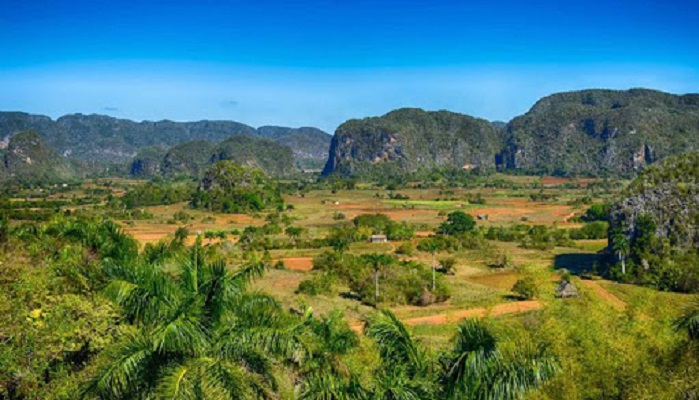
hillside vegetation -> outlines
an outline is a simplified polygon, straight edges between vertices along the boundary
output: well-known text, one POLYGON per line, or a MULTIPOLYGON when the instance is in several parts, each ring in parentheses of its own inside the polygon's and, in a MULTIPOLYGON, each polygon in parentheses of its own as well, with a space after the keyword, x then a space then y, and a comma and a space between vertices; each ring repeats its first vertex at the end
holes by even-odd
POLYGON ((622 200, 613 205, 610 213, 609 250, 612 254, 613 262, 610 272, 621 279, 651 285, 664 289, 697 292, 699 288, 699 153, 690 153, 683 155, 672 157, 643 171, 624 192, 622 200))
POLYGON ((503 152, 498 156, 502 168, 540 174, 571 175, 591 175, 630 174, 646 165, 672 155, 699 149, 699 95, 693 94, 679 96, 652 90, 634 89, 628 91, 592 90, 554 94, 538 101, 529 112, 512 120, 506 127, 503 134, 503 152))
POLYGON ((42 138, 35 132, 27 131, 16 134, 12 137, 2 155, 2 164, 0 168, 0 178, 21 183, 33 183, 37 182, 50 183, 56 183, 76 178, 76 167, 45 144, 42 138))
POLYGON ((495 169, 495 155, 500 148, 497 130, 487 121, 460 114, 445 111, 429 112, 419 109, 406 108, 393 111, 381 117, 367 118, 360 120, 350 120, 342 124, 337 130, 331 143, 330 154, 322 174, 361 175, 383 175, 402 174, 439 167, 491 170, 495 169))
POLYGON ((150 147, 168 148, 185 142, 200 141, 215 143, 221 142, 231 136, 242 134, 267 138, 290 148, 301 163, 321 163, 325 161, 330 140, 330 135, 315 128, 292 128, 267 126, 257 129, 241 123, 232 121, 215 121, 177 122, 165 120, 156 122, 150 121, 138 122, 101 115, 72 114, 61 117, 54 121, 49 117, 18 112, 0 112, 0 145, 18 132, 29 130, 37 132, 49 146, 63 156, 83 161, 106 163, 129 163, 143 148, 150 147))

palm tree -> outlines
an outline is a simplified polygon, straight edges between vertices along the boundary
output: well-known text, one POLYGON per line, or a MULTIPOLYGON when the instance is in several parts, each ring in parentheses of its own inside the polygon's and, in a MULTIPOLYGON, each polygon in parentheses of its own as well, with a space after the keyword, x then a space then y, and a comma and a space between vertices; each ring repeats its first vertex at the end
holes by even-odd
POLYGON ((545 350, 525 345, 510 353, 503 353, 497 347, 497 341, 481 321, 470 319, 461 323, 455 336, 453 351, 441 355, 442 373, 442 381, 446 399, 519 399, 528 391, 551 379, 557 369, 553 359, 546 354, 545 350))
POLYGON ((300 364, 306 353, 304 344, 299 338, 307 322, 293 318, 271 297, 246 290, 249 282, 263 273, 267 265, 255 259, 232 273, 223 262, 206 263, 200 239, 180 265, 177 277, 170 276, 157 266, 142 263, 133 265, 118 264, 111 266, 108 273, 112 279, 105 291, 108 297, 120 307, 125 320, 133 324, 135 329, 117 345, 107 351, 108 362, 83 389, 83 397, 108 399, 117 398, 147 399, 157 397, 174 399, 235 398, 273 398, 276 381, 271 371, 272 357, 276 355, 300 364))
POLYGON ((302 373, 303 381, 299 395, 300 400, 339 400, 362 399, 366 398, 367 391, 360 383, 357 377, 343 360, 343 356, 358 345, 359 341, 356 333, 350 329, 341 312, 335 311, 320 319, 309 319, 309 329, 313 338, 310 352, 302 373))
POLYGON ((684 312, 682 316, 675 321, 675 326, 676 330, 681 331, 685 331, 688 335, 690 340, 691 340, 699 345, 699 299, 696 299, 692 305, 687 308, 684 312))
POLYGON ((364 332, 366 336, 374 340, 379 351, 380 359, 380 364, 374 376, 371 398, 382 399, 415 399, 438 398, 438 378, 430 364, 425 351, 414 341, 404 325, 400 322, 390 310, 381 310, 366 321, 364 332))
POLYGON ((622 269, 622 274, 626 275, 626 266, 625 262, 630 250, 628 240, 626 236, 619 230, 614 234, 613 239, 613 249, 616 254, 618 259, 621 263, 622 269))
POLYGON ((382 266, 391 264, 394 260, 392 257, 386 254, 378 253, 372 253, 364 256, 371 265, 374 271, 375 289, 375 303, 378 304, 379 292, 379 272, 382 266))
POLYGON ((434 291, 436 287, 436 274, 435 253, 441 249, 441 244, 436 240, 432 238, 428 238, 421 241, 418 245, 418 250, 425 252, 429 252, 432 257, 431 263, 432 273, 432 291, 434 291))
POLYGON ((514 352, 504 353, 498 350, 496 340, 481 321, 466 320, 459 327, 455 337, 453 350, 439 354, 436 361, 429 359, 420 345, 414 341, 404 325, 389 310, 383 310, 366 322, 365 334, 376 342, 381 358, 381 363, 373 387, 375 398, 404 399, 439 398, 454 399, 519 399, 528 391, 551 379, 556 369, 554 361, 541 349, 533 349, 528 346, 514 352))

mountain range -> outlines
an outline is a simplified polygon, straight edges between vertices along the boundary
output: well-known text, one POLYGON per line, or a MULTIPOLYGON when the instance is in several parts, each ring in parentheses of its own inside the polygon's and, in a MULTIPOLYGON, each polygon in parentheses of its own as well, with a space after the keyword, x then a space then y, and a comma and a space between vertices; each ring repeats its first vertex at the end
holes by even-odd
MULTIPOLYGON (((323 169, 323 175, 366 176, 388 176, 444 168, 484 171, 498 170, 518 173, 595 176, 613 175, 632 176, 645 166, 672 155, 699 150, 699 94, 676 95, 648 89, 614 90, 593 89, 555 94, 542 98, 527 112, 506 123, 487 120, 448 111, 426 111, 415 108, 398 109, 378 117, 349 120, 339 126, 332 137, 319 129, 266 126, 255 128, 234 121, 200 121, 196 122, 150 121, 137 122, 100 115, 72 114, 53 120, 49 117, 18 112, 0 112, 0 152, 7 153, 13 137, 20 132, 34 131, 45 145, 39 153, 64 158, 72 167, 60 171, 80 170, 94 171, 107 164, 129 165, 125 168, 134 176, 200 175, 214 161, 226 159, 260 167, 272 175, 284 176, 298 169, 323 169)), ((8 163, 6 153, 3 176, 17 176, 16 164, 8 163)))
POLYGON ((612 174, 630 176, 647 165, 672 155, 699 150, 699 94, 676 95, 645 89, 633 89, 628 91, 590 90, 555 94, 541 99, 526 113, 505 124, 478 119, 470 116, 443 111, 429 112, 417 109, 399 109, 380 117, 347 121, 338 128, 331 144, 330 154, 323 173, 348 175, 409 173, 441 167, 486 170, 494 168, 504 171, 535 174, 600 176, 612 174))
POLYGON ((18 112, 0 112, 0 148, 6 147, 14 134, 24 131, 33 131, 39 134, 47 145, 66 158, 92 163, 98 162, 118 164, 131 162, 140 150, 149 147, 158 147, 166 150, 173 146, 192 141, 204 141, 214 143, 220 143, 231 136, 243 134, 258 137, 265 138, 291 148, 295 160, 303 167, 313 167, 320 168, 325 161, 331 136, 319 129, 310 127, 296 128, 264 126, 257 129, 241 123, 232 121, 217 121, 177 122, 164 120, 155 122, 149 121, 138 122, 101 115, 70 114, 53 120, 49 117, 18 112))

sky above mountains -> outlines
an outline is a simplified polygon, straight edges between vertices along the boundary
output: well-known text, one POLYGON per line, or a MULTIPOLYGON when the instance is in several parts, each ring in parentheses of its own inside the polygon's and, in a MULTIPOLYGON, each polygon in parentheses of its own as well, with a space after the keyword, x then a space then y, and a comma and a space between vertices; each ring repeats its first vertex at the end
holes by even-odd
POLYGON ((691 1, 614 0, 605 2, 579 1, 484 1, 480 2, 412 1, 224 1, 171 2, 53 1, 34 2, 6 0, 0 8, 0 89, 0 110, 17 110, 56 116, 76 112, 105 114, 133 119, 172 120, 229 119, 255 125, 317 126, 331 132, 340 123, 348 118, 378 115, 402 106, 452 110, 493 120, 506 120, 527 110, 538 98, 554 92, 587 88, 612 88, 649 87, 676 93, 699 92, 699 5, 691 1))

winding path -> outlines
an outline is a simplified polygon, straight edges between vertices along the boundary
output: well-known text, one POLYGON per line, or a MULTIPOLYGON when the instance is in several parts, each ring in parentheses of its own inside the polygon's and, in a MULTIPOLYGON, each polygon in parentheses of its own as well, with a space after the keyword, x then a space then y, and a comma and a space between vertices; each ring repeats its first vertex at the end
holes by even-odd
MULTIPOLYGON (((422 317, 409 318, 402 321, 405 325, 411 326, 428 325, 443 325, 451 323, 455 323, 466 318, 480 318, 488 316, 494 317, 502 315, 528 312, 543 309, 542 302, 535 300, 530 301, 512 302, 499 304, 491 307, 479 307, 440 314, 422 317)), ((357 332, 361 332, 364 327, 364 323, 360 321, 355 321, 350 323, 350 327, 357 332)))

